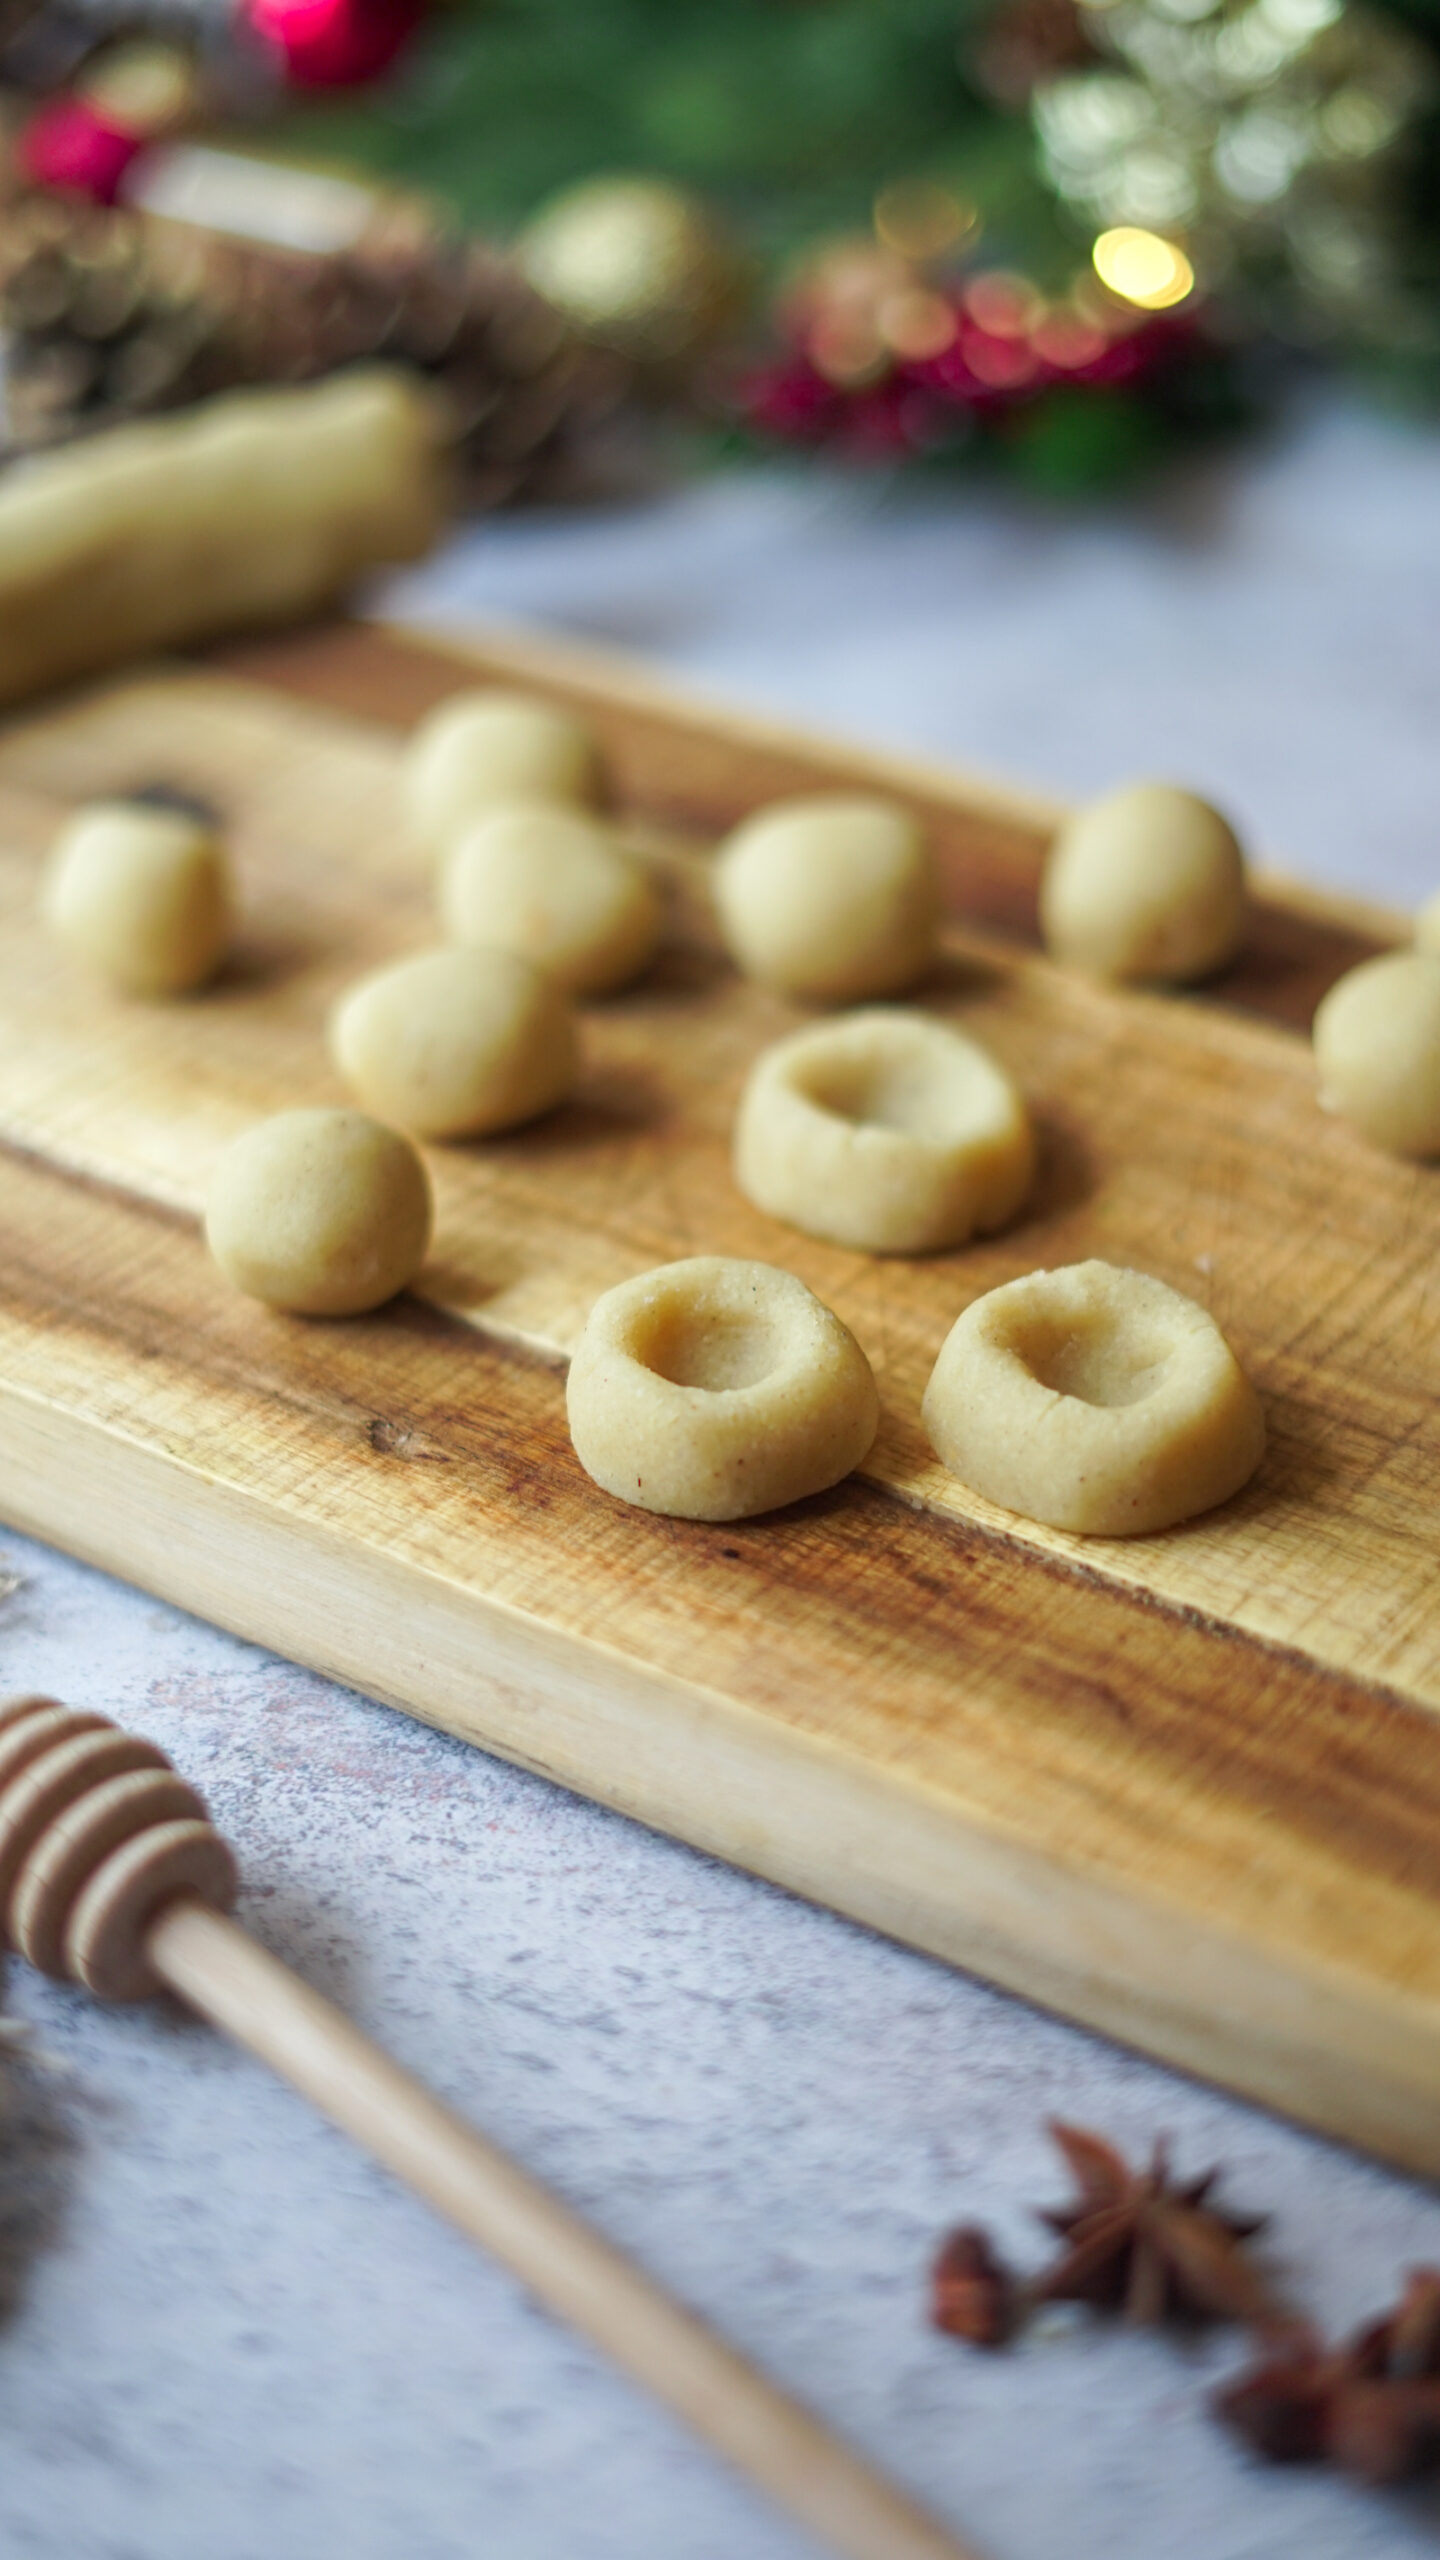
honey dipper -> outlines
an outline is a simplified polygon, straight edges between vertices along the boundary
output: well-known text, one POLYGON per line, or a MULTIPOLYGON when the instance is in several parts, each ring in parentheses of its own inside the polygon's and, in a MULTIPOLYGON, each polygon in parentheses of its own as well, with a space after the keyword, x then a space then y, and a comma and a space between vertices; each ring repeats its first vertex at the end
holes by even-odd
POLYGON ((165 1988, 267 2063, 668 2406, 814 2534, 851 2560, 975 2560, 945 2531, 563 2204, 388 2058, 334 2007, 261 1947, 229 1916, 238 1889, 235 1859, 196 1795, 157 1746, 126 1734, 102 1715, 37 1696, 0 1703, 0 1939, 49 1976, 77 1983, 103 1999, 131 2001, 165 1988))

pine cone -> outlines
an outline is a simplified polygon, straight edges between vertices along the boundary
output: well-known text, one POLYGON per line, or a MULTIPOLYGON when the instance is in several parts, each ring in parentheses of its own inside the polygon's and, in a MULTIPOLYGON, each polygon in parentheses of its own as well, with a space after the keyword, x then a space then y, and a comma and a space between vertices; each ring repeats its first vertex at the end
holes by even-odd
POLYGON ((407 364, 442 388, 452 404, 466 495, 481 507, 582 486, 629 387, 620 362, 583 346, 497 249, 440 234, 426 219, 399 206, 352 247, 332 255, 282 249, 131 209, 105 209, 32 193, 0 214, 0 323, 8 333, 5 445, 11 453, 34 450, 94 428, 248 384, 303 382, 361 361, 407 364))

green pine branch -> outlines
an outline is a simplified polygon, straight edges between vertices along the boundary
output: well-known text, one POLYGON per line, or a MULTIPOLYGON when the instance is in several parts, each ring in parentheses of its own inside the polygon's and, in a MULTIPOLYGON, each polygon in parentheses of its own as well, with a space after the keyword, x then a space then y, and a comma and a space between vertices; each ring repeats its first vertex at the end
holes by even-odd
POLYGON ((740 0, 469 0, 440 14, 401 76, 367 102, 340 101, 293 116, 281 138, 292 148, 352 162, 438 195, 474 228, 512 230, 557 188, 596 173, 637 170, 665 175, 704 191, 766 253, 866 220, 876 189, 898 176, 935 175, 966 190, 1025 247, 1055 238, 1053 217, 1033 172, 1027 120, 999 114, 977 97, 962 69, 968 31, 985 13, 971 0, 740 0))

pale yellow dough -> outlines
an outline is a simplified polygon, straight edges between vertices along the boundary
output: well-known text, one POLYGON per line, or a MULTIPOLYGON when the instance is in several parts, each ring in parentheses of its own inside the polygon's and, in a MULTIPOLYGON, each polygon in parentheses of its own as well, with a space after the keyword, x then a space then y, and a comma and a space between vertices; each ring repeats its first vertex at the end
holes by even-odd
POLYGON ((1440 1155, 1440 957, 1426 952, 1394 952, 1364 962, 1347 973, 1327 993, 1314 1016, 1313 1037, 1322 1105, 1341 1114, 1377 1146, 1401 1157, 1422 1159, 1440 1155))
POLYGON ((408 824, 415 842, 440 855, 460 831, 489 808, 518 799, 565 804, 587 803, 595 799, 598 783, 597 754, 589 731, 574 717, 540 699, 500 690, 474 689, 447 698, 421 723, 410 740, 402 765, 402 791, 408 824))
POLYGON ((263 1120, 232 1143, 217 1166, 206 1207, 206 1238, 215 1260, 236 1288, 275 1307, 311 1315, 342 1316, 372 1311, 409 1283, 424 1261, 431 1230, 431 1194, 424 1165, 410 1140, 354 1110, 300 1107, 263 1120))
POLYGON ((647 873, 600 821, 580 811, 532 801, 503 804, 467 827, 455 839, 441 873, 440 908, 445 933, 457 943, 499 946, 519 953, 574 994, 611 992, 639 974, 655 953, 662 927, 661 901, 647 873))
POLYGON ((231 923, 229 870, 224 850, 213 829, 198 818, 167 807, 116 800, 83 807, 64 827, 53 849, 44 879, 41 907, 49 927, 72 954, 103 974, 119 989, 138 996, 165 997, 191 990, 212 976, 224 955, 231 923))
POLYGON ((1420 908, 1415 921, 1415 942, 1417 950, 1432 956, 1440 956, 1440 893, 1436 893, 1420 908))
POLYGON ((1265 1425, 1259 1401, 1214 1320, 1199 1306, 1153 1277, 1095 1261, 1035 1272, 980 1297, 958 1318, 939 1355, 922 1403, 924 1424, 938 1457, 963 1484, 998 1504, 1048 1526, 1083 1535, 1122 1536, 1161 1530, 1221 1503, 1251 1478, 1265 1450, 1265 1425))
POLYGON ((876 1007, 805 1028, 765 1051, 750 1073, 737 1117, 734 1162, 738 1186, 756 1206, 809 1234, 874 1253, 912 1254, 936 1251, 1002 1225, 1019 1208, 1034 1174, 1034 1142, 1024 1102, 1008 1075, 978 1043, 917 1012, 876 1007))
POLYGON ((593 1307, 570 1368, 567 1401, 572 1441, 582 1466, 603 1489, 644 1510, 690 1519, 720 1522, 764 1513, 835 1484, 867 1455, 878 1425, 878 1397, 869 1364, 850 1331, 797 1277, 766 1263, 701 1256, 659 1267, 609 1290, 593 1307))
POLYGON ((747 975, 788 995, 825 1004, 842 1004, 899 993, 919 979, 934 958, 940 911, 939 882, 920 828, 902 807, 879 798, 836 794, 783 800, 753 814, 723 842, 715 868, 714 893, 721 929, 732 956, 747 975))
POLYGON ((235 392, 140 422, 116 425, 24 462, 0 484, 0 700, 7 701, 86 672, 220 632, 312 616, 364 571, 417 556, 434 541, 450 514, 447 407, 408 370, 348 369, 314 385, 235 392))
POLYGON ((533 1119, 569 1096, 578 1075, 579 1047, 573 1013, 561 989, 516 954, 499 949, 434 949, 386 966, 357 982, 340 1001, 330 1019, 330 1046, 338 1069, 367 1108, 424 1138, 459 1138, 495 1133, 533 1119))
POLYGON ((1137 783, 1114 791, 1077 812, 1058 831, 1049 854, 1041 890, 1040 913, 1045 942, 1054 958, 1105 979, 1183 984, 1209 976, 1235 955, 1244 931, 1247 901, 1244 860, 1236 836, 1218 812, 1190 792, 1162 783, 1137 783))

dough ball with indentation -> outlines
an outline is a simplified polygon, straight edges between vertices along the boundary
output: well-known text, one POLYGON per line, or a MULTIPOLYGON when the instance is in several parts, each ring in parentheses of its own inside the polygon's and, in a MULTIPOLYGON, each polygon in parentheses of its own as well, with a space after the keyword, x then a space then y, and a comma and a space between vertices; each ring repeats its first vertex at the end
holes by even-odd
POLYGON ((492 1134, 530 1121, 568 1097, 578 1076, 579 1048, 573 1013, 562 991, 520 956, 502 949, 428 951, 378 969, 350 988, 331 1016, 330 1045, 338 1069, 367 1108, 421 1136, 440 1139, 492 1134))
POLYGON ((519 798, 564 804, 589 802, 597 795, 597 754, 589 731, 575 717, 542 700, 504 691, 472 690, 448 698, 419 725, 408 746, 402 766, 402 788, 407 817, 416 841, 440 853, 463 827, 489 807, 519 798))
POLYGON ((998 1504, 1048 1526, 1084 1535, 1120 1536, 1157 1531, 1211 1508, 1238 1491, 1264 1455, 1265 1426, 1259 1401, 1213 1318, 1199 1306, 1152 1276, 1094 1261, 1034 1272, 981 1297, 960 1316, 942 1348, 924 1396, 923 1420, 936 1454, 961 1483, 998 1504))
POLYGON ((1324 997, 1314 1017, 1313 1038, 1322 1105, 1341 1114, 1375 1145, 1400 1157, 1422 1159, 1440 1155, 1440 957, 1421 952, 1394 952, 1366 961, 1344 975, 1324 997))
POLYGON ((568 1373, 567 1404, 572 1440, 582 1466, 607 1491, 647 1511, 696 1520, 725 1521, 763 1513, 834 1485, 867 1455, 878 1425, 878 1398, 869 1363, 848 1328, 794 1276, 767 1263, 701 1256, 662 1266, 609 1290, 593 1307, 568 1373))
POLYGON ((901 992, 920 977, 934 958, 940 911, 938 879, 920 828, 904 809, 878 797, 820 795, 777 802, 746 819, 720 847, 713 888, 721 929, 731 954, 745 974, 788 995, 821 1003, 848 1003, 901 992))
POLYGON ((431 1229, 431 1194, 424 1165, 410 1140, 356 1110, 299 1107, 267 1118, 232 1143, 216 1168, 206 1208, 206 1237, 217 1264, 238 1289, 277 1308, 314 1315, 339 1316, 369 1312, 413 1280, 426 1255, 431 1229))
POLYGON ((531 801, 497 808, 460 833, 445 860, 439 891, 444 930, 455 942, 503 947, 519 953, 573 993, 598 994, 621 987, 641 971, 654 954, 663 924, 660 899, 645 869, 619 846, 611 830, 581 811, 531 801))
POLYGON ((228 862, 214 828, 201 818, 165 805, 117 801, 97 803, 79 811, 64 827, 51 854, 43 886, 43 912, 51 929, 73 954, 96 969, 125 993, 161 998, 189 991, 212 977, 224 954, 232 921, 228 862))
POLYGON ((1034 1144, 1025 1103, 1010 1078, 978 1043, 917 1012, 875 1008, 805 1028, 765 1051, 752 1070, 740 1104, 735 1136, 735 1169, 738 1186, 756 1206, 804 1231, 859 1250, 891 1254, 930 1253, 1001 1226, 1019 1208, 1033 1178, 1034 1144))
POLYGON ((1245 860, 1233 831, 1216 810, 1188 791, 1163 783, 1137 783, 1109 793, 1076 813, 1058 831, 1047 859, 1040 899, 1040 918, 1046 945, 1054 958, 1105 979, 1182 984, 1205 978, 1235 956, 1246 918, 1245 860))

